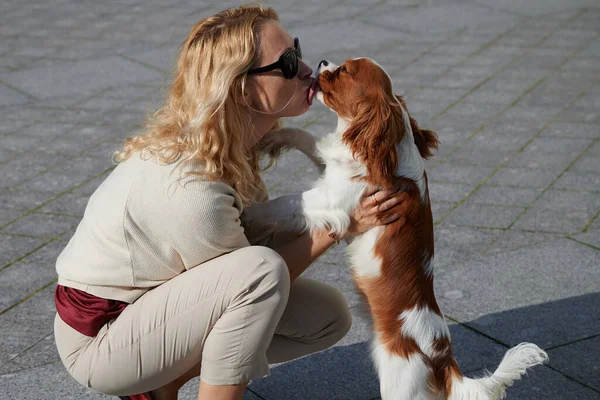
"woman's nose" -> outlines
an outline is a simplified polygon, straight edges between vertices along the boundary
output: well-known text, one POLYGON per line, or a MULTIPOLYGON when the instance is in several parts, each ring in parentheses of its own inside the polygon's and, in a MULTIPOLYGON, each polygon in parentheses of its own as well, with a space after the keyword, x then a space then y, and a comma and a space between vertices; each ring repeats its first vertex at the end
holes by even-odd
POLYGON ((305 79, 311 76, 313 72, 311 68, 302 60, 299 60, 299 62, 298 77, 301 79, 305 79))

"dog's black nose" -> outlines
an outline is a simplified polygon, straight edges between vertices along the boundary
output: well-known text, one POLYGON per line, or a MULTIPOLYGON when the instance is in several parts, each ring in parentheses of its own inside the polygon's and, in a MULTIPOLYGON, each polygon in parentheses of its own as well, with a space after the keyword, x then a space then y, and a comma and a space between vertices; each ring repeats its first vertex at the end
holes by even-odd
POLYGON ((320 68, 322 66, 326 66, 328 65, 328 61, 327 60, 324 60, 320 61, 320 62, 318 67, 320 68))

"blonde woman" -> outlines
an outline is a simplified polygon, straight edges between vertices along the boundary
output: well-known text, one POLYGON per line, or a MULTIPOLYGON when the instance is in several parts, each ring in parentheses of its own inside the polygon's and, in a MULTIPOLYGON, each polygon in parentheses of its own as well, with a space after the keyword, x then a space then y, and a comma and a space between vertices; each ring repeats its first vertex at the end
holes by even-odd
MULTIPOLYGON (((156 114, 143 134, 128 139, 115 157, 119 164, 91 197, 78 228, 56 262, 59 278, 56 294, 55 340, 61 360, 74 380, 95 391, 131 399, 176 399, 179 388, 192 377, 200 376, 198 399, 241 399, 249 380, 269 375, 268 363, 282 362, 330 347, 344 336, 351 326, 351 317, 343 294, 330 286, 299 275, 335 242, 324 232, 269 236, 261 241, 246 235, 239 219, 244 206, 268 199, 259 173, 257 143, 267 133, 277 127, 280 118, 300 115, 308 110, 312 70, 301 60, 300 44, 279 25, 275 10, 258 6, 243 6, 216 14, 197 23, 183 43, 166 103, 156 114)), ((376 191, 355 212, 349 236, 392 221, 402 197, 386 190, 376 191), (392 217, 382 221, 382 210, 392 217)))

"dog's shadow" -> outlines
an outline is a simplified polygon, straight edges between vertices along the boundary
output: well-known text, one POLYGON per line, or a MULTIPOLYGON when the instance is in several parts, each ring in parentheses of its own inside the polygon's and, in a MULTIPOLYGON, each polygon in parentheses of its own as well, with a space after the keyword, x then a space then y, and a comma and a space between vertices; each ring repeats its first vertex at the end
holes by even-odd
MULTIPOLYGON (((370 357, 369 343, 361 342, 351 345, 339 346, 286 363, 271 367, 271 376, 254 381, 248 386, 251 391, 268 400, 301 400, 366 400, 379 398, 379 381, 370 357)), ((590 336, 600 325, 600 313, 581 310, 600 310, 600 293, 594 293, 483 316, 467 324, 478 329, 493 322, 492 330, 514 330, 518 327, 517 342, 530 341, 544 347, 545 341, 552 337, 562 338, 568 326, 571 338, 563 338, 567 341, 590 336), (585 316, 585 323, 582 322, 582 311, 585 316)), ((480 377, 484 372, 484 367, 493 372, 508 348, 466 327, 454 324, 449 326, 453 344, 453 351, 464 374, 470 377, 480 377)), ((510 399, 563 399, 566 393, 585 389, 570 386, 576 385, 546 366, 537 366, 528 372, 527 376, 506 391, 510 399)), ((577 364, 577 360, 582 358, 574 354, 568 359, 562 359, 565 355, 550 353, 550 365, 562 368, 566 363, 576 370, 583 370, 587 366, 577 364)))

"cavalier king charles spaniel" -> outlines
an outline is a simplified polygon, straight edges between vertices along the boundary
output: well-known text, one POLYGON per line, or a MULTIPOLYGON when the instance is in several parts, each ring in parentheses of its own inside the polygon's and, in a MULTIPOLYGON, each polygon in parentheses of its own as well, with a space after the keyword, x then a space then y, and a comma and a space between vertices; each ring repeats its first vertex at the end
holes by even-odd
POLYGON ((439 144, 435 133, 421 128, 409 114, 403 98, 394 94, 390 77, 378 64, 367 58, 346 60, 340 67, 324 60, 319 65, 317 76, 309 92, 310 100, 314 96, 338 115, 337 129, 317 143, 314 137, 301 129, 289 128, 269 133, 261 145, 267 151, 283 147, 293 147, 305 153, 319 166, 322 175, 311 190, 299 194, 285 195, 246 209, 241 219, 265 224, 279 230, 301 230, 325 229, 341 237, 349 227, 351 211, 357 206, 368 184, 386 188, 397 188, 408 195, 402 217, 393 223, 375 228, 352 238, 347 248, 354 280, 368 307, 373 330, 371 353, 380 381, 382 400, 479 399, 502 399, 505 395, 505 389, 524 374, 527 368, 548 361, 548 355, 535 344, 521 343, 507 352, 494 373, 478 379, 467 378, 461 372, 452 352, 449 330, 435 297, 433 284, 434 230, 424 161, 439 144))

